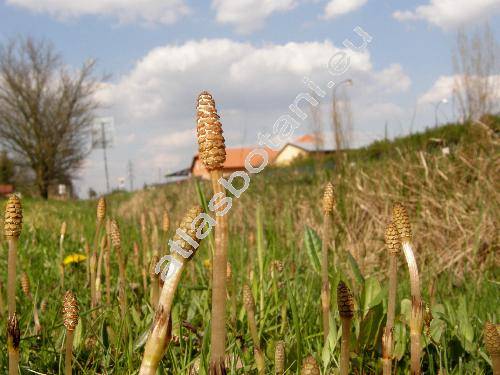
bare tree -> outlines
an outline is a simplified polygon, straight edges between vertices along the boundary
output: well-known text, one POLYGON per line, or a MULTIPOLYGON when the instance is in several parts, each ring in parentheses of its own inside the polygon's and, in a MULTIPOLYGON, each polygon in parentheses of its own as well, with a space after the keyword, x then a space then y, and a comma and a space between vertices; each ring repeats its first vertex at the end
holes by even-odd
MULTIPOLYGON (((342 151, 349 148, 352 135, 352 114, 350 98, 344 86, 338 95, 334 90, 332 97, 332 129, 334 138, 337 167, 341 167, 342 163, 342 151)), ((352 81, 349 80, 345 82, 352 84, 352 81)))
POLYGON ((324 135, 322 117, 320 104, 315 105, 311 104, 310 107, 310 115, 311 113, 310 121, 310 125, 311 133, 314 138, 314 143, 315 151, 322 151, 324 147, 324 135))
POLYGON ((34 173, 36 186, 41 196, 47 199, 50 185, 60 181, 69 182, 79 168, 87 153, 86 140, 97 104, 94 97, 98 82, 93 76, 94 61, 87 62, 76 72, 70 71, 65 67, 60 57, 54 50, 52 44, 30 38, 18 38, 10 41, 0 49, 0 142, 34 173))
POLYGON ((499 47, 488 24, 482 30, 477 30, 472 36, 468 36, 463 29, 458 32, 456 48, 453 54, 453 63, 456 75, 453 93, 464 121, 480 118, 484 114, 491 113, 498 108, 496 93, 498 89, 498 78, 493 75, 499 73, 499 47))

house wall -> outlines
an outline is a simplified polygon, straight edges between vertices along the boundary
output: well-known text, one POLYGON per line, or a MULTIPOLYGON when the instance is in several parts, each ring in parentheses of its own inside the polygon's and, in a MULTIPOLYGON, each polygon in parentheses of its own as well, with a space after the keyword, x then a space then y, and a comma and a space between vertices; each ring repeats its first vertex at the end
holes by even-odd
MULTIPOLYGON (((196 177, 200 177, 204 179, 210 179, 210 175, 208 171, 204 167, 203 163, 198 160, 196 160, 194 166, 193 165, 192 175, 196 177)), ((243 167, 239 168, 224 168, 223 171, 223 176, 226 177, 230 176, 233 172, 238 171, 245 171, 247 170, 243 167)))
POLYGON ((273 164, 277 166, 284 166, 289 165, 292 161, 298 157, 306 156, 308 152, 300 148, 290 144, 287 144, 281 151, 275 159, 273 164))
POLYGON ((196 177, 200 177, 204 179, 209 179, 210 177, 209 173, 206 169, 203 164, 200 160, 201 159, 197 158, 194 163, 192 170, 192 175, 196 177))

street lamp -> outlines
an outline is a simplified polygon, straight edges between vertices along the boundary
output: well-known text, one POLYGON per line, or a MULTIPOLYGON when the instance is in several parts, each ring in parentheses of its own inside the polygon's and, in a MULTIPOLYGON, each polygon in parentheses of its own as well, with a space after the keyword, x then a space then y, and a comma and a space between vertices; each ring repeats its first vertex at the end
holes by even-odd
POLYGON ((352 79, 346 79, 341 81, 334 86, 332 90, 332 106, 333 134, 335 145, 336 164, 336 168, 338 168, 341 162, 341 150, 343 141, 341 120, 339 117, 337 109, 337 103, 336 94, 337 88, 344 84, 351 85, 352 87, 353 83, 352 79))
POLYGON ((435 127, 439 126, 438 125, 438 110, 440 105, 448 103, 448 102, 447 98, 444 98, 438 102, 434 104, 435 108, 435 127))
POLYGON ((344 84, 353 85, 353 82, 351 78, 343 80, 338 83, 337 82, 333 88, 332 92, 332 96, 334 100, 335 99, 336 91, 338 88, 340 86, 344 84))

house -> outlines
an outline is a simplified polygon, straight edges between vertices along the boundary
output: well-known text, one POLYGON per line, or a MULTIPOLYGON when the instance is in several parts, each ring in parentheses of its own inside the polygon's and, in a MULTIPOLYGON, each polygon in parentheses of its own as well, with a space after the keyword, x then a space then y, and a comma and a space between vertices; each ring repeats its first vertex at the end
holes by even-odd
POLYGON ((11 184, 0 184, 0 196, 5 197, 6 197, 14 192, 14 186, 11 184))
MULTIPOLYGON (((318 147, 315 136, 310 134, 306 134, 296 139, 292 142, 286 144, 278 151, 266 147, 265 149, 269 156, 269 165, 282 166, 288 165, 297 158, 305 156, 312 153, 326 153, 330 151, 318 150, 318 147)), ((223 173, 226 177, 235 171, 241 171, 245 170, 245 159, 256 147, 226 148, 226 160, 223 166, 223 173)), ((197 154, 193 158, 189 173, 187 169, 170 174, 165 177, 178 177, 190 175, 206 179, 211 177, 197 154)), ((252 166, 259 165, 261 161, 257 155, 252 160, 252 166)))
MULTIPOLYGON (((227 176, 236 171, 241 171, 246 170, 245 165, 245 160, 250 153, 256 148, 253 147, 243 147, 239 148, 226 148, 226 160, 223 165, 223 175, 227 176)), ((208 170, 207 171, 202 162, 197 154, 193 159, 190 170, 192 176, 200 177, 206 179, 210 178, 208 170)), ((278 152, 269 148, 265 148, 269 156, 269 161, 271 164, 278 152)), ((258 165, 261 161, 257 155, 252 160, 252 165, 254 166, 258 165)))
POLYGON ((307 134, 297 138, 293 142, 285 144, 275 157, 272 165, 279 166, 286 166, 292 163, 295 159, 306 156, 310 154, 316 153, 321 154, 327 153, 330 151, 323 150, 321 144, 323 142, 316 142, 317 137, 312 134, 307 134))

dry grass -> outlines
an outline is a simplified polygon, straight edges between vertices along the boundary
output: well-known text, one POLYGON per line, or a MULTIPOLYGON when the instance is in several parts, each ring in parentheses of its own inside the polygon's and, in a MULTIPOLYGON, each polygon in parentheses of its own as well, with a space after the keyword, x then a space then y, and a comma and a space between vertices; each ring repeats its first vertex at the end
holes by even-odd
MULTIPOLYGON (((250 373, 256 368, 251 343, 259 342, 266 373, 270 373, 274 352, 287 359, 276 361, 276 370, 288 373, 316 373, 336 369, 340 351, 339 312, 332 306, 327 348, 321 329, 321 266, 319 259, 315 270, 309 255, 311 244, 304 240, 304 224, 321 231, 324 216, 317 199, 328 180, 335 184, 337 201, 331 224, 333 229, 328 245, 331 267, 327 276, 333 286, 343 279, 351 290, 356 306, 352 325, 344 330, 344 352, 350 347, 351 371, 374 371, 379 370, 381 333, 373 338, 374 345, 360 343, 369 314, 379 308, 380 328, 384 325, 386 292, 382 286, 377 304, 368 313, 362 304, 367 300, 365 280, 383 281, 387 278, 388 258, 384 243, 384 232, 394 202, 403 201, 408 209, 414 235, 413 243, 421 276, 422 296, 427 301, 437 293, 438 314, 433 324, 443 324, 445 331, 437 343, 430 342, 429 326, 432 318, 426 312, 422 356, 422 370, 435 375, 440 368, 454 371, 463 363, 447 351, 447 345, 460 345, 470 360, 465 371, 486 368, 485 356, 479 355, 480 333, 472 328, 482 324, 485 318, 496 320, 482 294, 460 317, 455 316, 457 298, 475 298, 478 286, 491 274, 499 247, 498 228, 498 143, 477 130, 471 130, 471 140, 452 147, 450 156, 418 149, 401 151, 397 157, 378 160, 350 159, 336 176, 327 168, 269 170, 253 178, 249 189, 238 199, 233 199, 229 229, 230 277, 225 267, 231 301, 231 319, 226 319, 227 335, 226 365, 229 373, 250 373), (242 304, 235 294, 247 280, 257 302, 252 330, 246 329, 242 304), (473 341, 464 341, 452 327, 460 327, 470 321, 473 341), (465 278, 477 280, 477 285, 468 289, 466 284, 450 293, 449 282, 459 286, 465 278), (356 278, 356 270, 348 260, 348 252, 355 257, 364 277, 356 278), (443 357, 454 363, 429 361, 443 357), (314 358, 322 360, 313 365, 314 358)), ((83 264, 68 266, 65 284, 82 291, 81 336, 75 334, 75 366, 97 374, 111 367, 117 373, 136 372, 152 322, 156 322, 154 308, 156 297, 150 302, 151 282, 147 276, 151 258, 160 250, 163 256, 165 248, 158 244, 162 220, 164 209, 168 210, 174 230, 182 212, 201 196, 210 199, 212 191, 211 183, 191 181, 148 190, 131 195, 120 193, 108 197, 109 211, 121 223, 123 238, 113 238, 117 252, 104 251, 102 260, 106 276, 108 305, 97 304, 93 320, 83 264), (130 301, 125 308, 119 304, 125 297, 130 301)), ((31 202, 28 206, 21 246, 26 252, 19 265, 30 273, 33 290, 50 304, 41 316, 44 329, 44 348, 61 341, 55 334, 59 312, 50 302, 60 290, 46 287, 60 284, 57 262, 53 262, 62 219, 68 223, 64 252, 82 252, 95 231, 95 202, 79 202, 74 205, 66 204, 63 216, 60 203, 31 202), (45 271, 53 265, 53 273, 45 271)), ((209 367, 210 327, 211 252, 215 245, 211 235, 187 268, 174 303, 172 291, 164 304, 161 295, 157 311, 162 311, 163 332, 157 339, 164 344, 171 338, 170 346, 158 351, 154 342, 147 351, 155 352, 155 366, 183 374, 197 361, 204 371, 209 367)), ((393 363, 404 371, 409 370, 409 345, 401 349, 402 332, 411 320, 399 302, 410 294, 406 267, 402 267, 403 257, 398 257, 400 273, 395 314, 395 351, 402 353, 393 363)), ((21 366, 48 372, 56 368, 50 351, 33 351, 34 338, 22 336, 21 345, 21 366)), ((30 318, 22 303, 22 322, 30 318)), ((321 254, 319 235, 314 251, 321 254)))
MULTIPOLYGON (((451 155, 445 156, 438 152, 430 153, 421 151, 401 152, 398 158, 379 161, 350 163, 342 175, 313 175, 306 177, 289 172, 275 175, 275 171, 254 177, 249 188, 240 199, 235 199, 231 210, 230 233, 246 233, 255 232, 256 212, 247 208, 255 206, 256 201, 262 201, 263 216, 271 220, 278 217, 288 218, 273 223, 279 235, 285 237, 290 244, 298 240, 292 233, 302 234, 304 224, 319 228, 322 220, 321 209, 316 203, 323 186, 331 180, 337 189, 339 200, 333 222, 336 232, 335 242, 351 252, 358 262, 364 273, 374 273, 382 277, 385 272, 386 252, 384 246, 384 230, 394 202, 403 200, 411 216, 413 232, 420 234, 413 240, 418 263, 422 269, 422 284, 426 286, 438 270, 454 272, 458 281, 467 273, 480 271, 495 261, 493 254, 500 250, 500 238, 497 230, 499 221, 500 203, 500 159, 496 151, 498 146, 496 139, 489 139, 479 127, 474 132, 474 141, 451 148, 451 155)), ((181 183, 139 192, 121 203, 117 209, 119 216, 138 218, 149 202, 155 201, 158 208, 167 205, 173 217, 179 217, 179 213, 196 195, 195 181, 181 183)), ((209 197, 208 184, 202 184, 204 190, 209 197)), ((159 208, 157 214, 159 218, 161 213, 159 208)))

